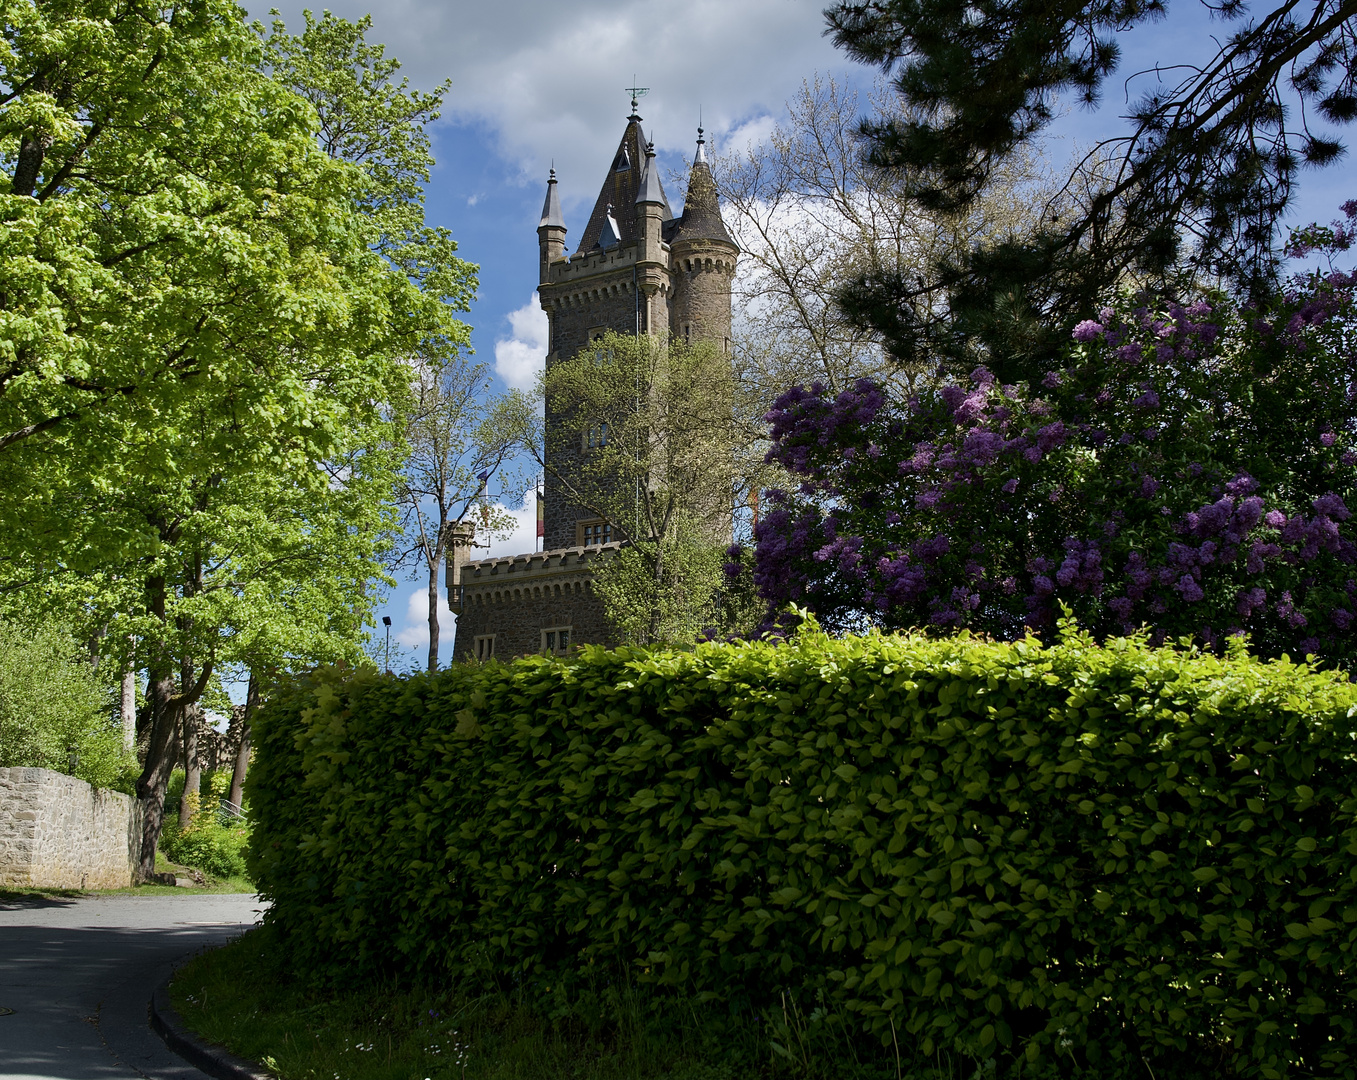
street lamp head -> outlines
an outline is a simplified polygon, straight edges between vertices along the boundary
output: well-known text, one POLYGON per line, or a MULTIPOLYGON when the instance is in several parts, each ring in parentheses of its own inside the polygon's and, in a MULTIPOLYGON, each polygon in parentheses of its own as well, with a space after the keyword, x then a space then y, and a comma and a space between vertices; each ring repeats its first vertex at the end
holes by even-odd
POLYGON ((392 625, 392 619, 388 616, 383 616, 382 619, 384 626, 389 627, 392 625))

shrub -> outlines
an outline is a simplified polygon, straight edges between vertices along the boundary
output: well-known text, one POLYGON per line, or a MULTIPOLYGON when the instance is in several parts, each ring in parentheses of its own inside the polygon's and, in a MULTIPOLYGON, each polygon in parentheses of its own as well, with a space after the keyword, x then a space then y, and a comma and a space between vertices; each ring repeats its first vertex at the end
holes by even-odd
MULTIPOLYGON (((202 774, 202 790, 208 796, 205 805, 200 796, 192 796, 193 814, 188 829, 181 828, 178 813, 166 818, 158 847, 171 860, 217 878, 243 877, 247 873, 245 855, 250 839, 250 826, 248 820, 232 821, 223 818, 218 803, 229 787, 230 771, 209 769, 202 774)), ((166 799, 166 806, 177 806, 182 795, 185 781, 183 770, 176 770, 172 775, 166 799)))
POLYGON ((1064 1076, 1076 1064, 1102 1077, 1280 1076, 1297 1069, 1357 1077, 1348 1049, 1357 1033, 1354 994, 1357 692, 1344 676, 1294 663, 1148 647, 1143 640, 1111 639, 1102 647, 1072 630, 1057 644, 874 636, 836 640, 808 631, 788 643, 705 644, 688 654, 590 648, 568 662, 535 658, 403 678, 320 671, 279 691, 256 719, 257 758, 249 778, 256 831, 249 863, 294 963, 347 979, 362 968, 542 991, 625 971, 640 982, 762 1011, 782 999, 848 1016, 881 1041, 992 1060, 997 1075, 1064 1076))
POLYGON ((28 626, 0 620, 0 767, 39 767, 73 775, 97 787, 126 789, 128 769, 136 763, 123 749, 121 725, 112 717, 108 697, 70 632, 61 624, 46 622, 28 626))
POLYGON ((177 816, 167 819, 162 832, 160 848, 169 859, 217 878, 244 877, 247 871, 245 854, 249 843, 250 829, 245 825, 224 825, 213 814, 205 814, 195 818, 187 830, 179 829, 177 816))
POLYGON ((1357 393, 1351 376, 1357 275, 1337 273, 1302 280, 1267 309, 1241 309, 1222 297, 1185 307, 1124 301, 1079 324, 1061 365, 1035 386, 1002 385, 983 366, 954 384, 925 386, 905 400, 866 380, 836 394, 820 386, 789 389, 769 413, 772 459, 789 470, 797 487, 771 493, 758 527, 754 579, 774 612, 790 601, 809 607, 824 624, 841 628, 963 627, 1008 639, 1053 625, 1063 604, 1099 636, 1124 634, 1146 625, 1164 641, 1190 633, 1218 650, 1226 637, 1248 633, 1254 649, 1269 656, 1313 653, 1346 665, 1357 659, 1357 525, 1349 505, 1357 491, 1357 393))

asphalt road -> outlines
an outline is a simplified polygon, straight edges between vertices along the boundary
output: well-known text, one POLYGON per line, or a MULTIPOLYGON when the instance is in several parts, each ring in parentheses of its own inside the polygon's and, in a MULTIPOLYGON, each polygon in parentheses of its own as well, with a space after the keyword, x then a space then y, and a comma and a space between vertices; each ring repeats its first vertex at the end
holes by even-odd
POLYGON ((194 951, 228 941, 258 920, 260 903, 253 895, 186 895, 96 897, 70 900, 28 899, 0 902, 0 1079, 9 1080, 208 1080, 203 1074, 176 1057, 148 1027, 148 1006, 154 988, 194 951))

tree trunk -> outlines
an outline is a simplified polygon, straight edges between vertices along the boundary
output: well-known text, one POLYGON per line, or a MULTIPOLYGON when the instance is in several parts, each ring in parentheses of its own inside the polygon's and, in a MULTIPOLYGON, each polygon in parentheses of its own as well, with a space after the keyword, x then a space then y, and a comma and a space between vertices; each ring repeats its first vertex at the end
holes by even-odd
POLYGON ((243 785, 248 767, 251 745, 251 723, 254 711, 258 703, 258 682, 253 669, 250 675, 241 729, 240 740, 236 756, 228 799, 230 805, 238 812, 242 811, 243 795, 243 785))
MULTIPOLYGON (((201 786, 201 766, 198 749, 199 719, 199 706, 195 703, 184 707, 181 713, 181 734, 185 780, 179 808, 179 822, 181 829, 187 829, 191 825, 201 786)), ((185 656, 181 661, 180 694, 186 697, 193 683, 194 671, 192 661, 185 656)))
MULTIPOLYGON (((143 768, 136 789, 142 815, 142 833, 136 873, 137 883, 154 880, 156 850, 163 823, 165 794, 177 756, 174 752, 175 737, 188 707, 198 701, 211 676, 213 665, 211 653, 204 663, 196 683, 178 693, 164 641, 151 643, 148 661, 148 722, 147 747, 143 768)), ((148 611, 164 626, 166 622, 166 581, 162 575, 147 580, 148 611)))
POLYGON ((654 573, 650 624, 648 645, 656 643, 659 637, 661 614, 661 596, 663 581, 663 547, 662 542, 656 541, 655 549, 654 573))
POLYGON ((154 880, 156 849, 162 826, 165 794, 175 761, 172 745, 182 706, 176 705, 175 680, 169 672, 154 673, 148 686, 151 712, 150 734, 144 768, 136 787, 142 813, 142 835, 137 871, 137 882, 142 883, 154 880))
POLYGON ((88 642, 89 663, 92 671, 98 672, 101 655, 101 643, 107 632, 107 626, 96 629, 92 634, 88 642))
POLYGON ((432 673, 438 670, 439 639, 438 598, 438 570, 441 559, 435 558, 429 561, 428 597, 429 611, 428 617, 429 635, 429 645, 427 663, 427 670, 432 673))
POLYGON ((128 643, 128 655, 124 663, 121 682, 120 716, 122 729, 124 751, 129 755, 134 754, 136 747, 137 724, 136 705, 136 680, 134 654, 134 640, 129 634, 128 643))
MULTIPOLYGON (((41 173, 43 162, 47 151, 53 143, 53 137, 46 133, 35 136, 27 133, 21 138, 10 192, 17 196, 31 196, 41 173)), ((45 88, 46 82, 44 78, 39 84, 45 88)))
POLYGON ((182 830, 190 827, 201 791, 201 766, 198 749, 198 733, 199 723, 198 706, 186 706, 182 711, 183 739, 183 760, 185 772, 185 782, 179 808, 179 823, 182 830))

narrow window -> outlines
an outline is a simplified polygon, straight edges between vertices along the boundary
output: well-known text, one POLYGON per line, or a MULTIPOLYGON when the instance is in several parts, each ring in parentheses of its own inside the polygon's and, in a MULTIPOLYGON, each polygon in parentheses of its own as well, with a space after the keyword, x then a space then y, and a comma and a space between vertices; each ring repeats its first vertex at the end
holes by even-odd
POLYGON ((585 432, 584 443, 586 449, 591 449, 605 447, 608 442, 608 424, 602 423, 589 425, 585 432))
POLYGON ((485 661, 491 659, 494 655, 495 635, 479 635, 474 640, 474 649, 477 661, 485 661))

